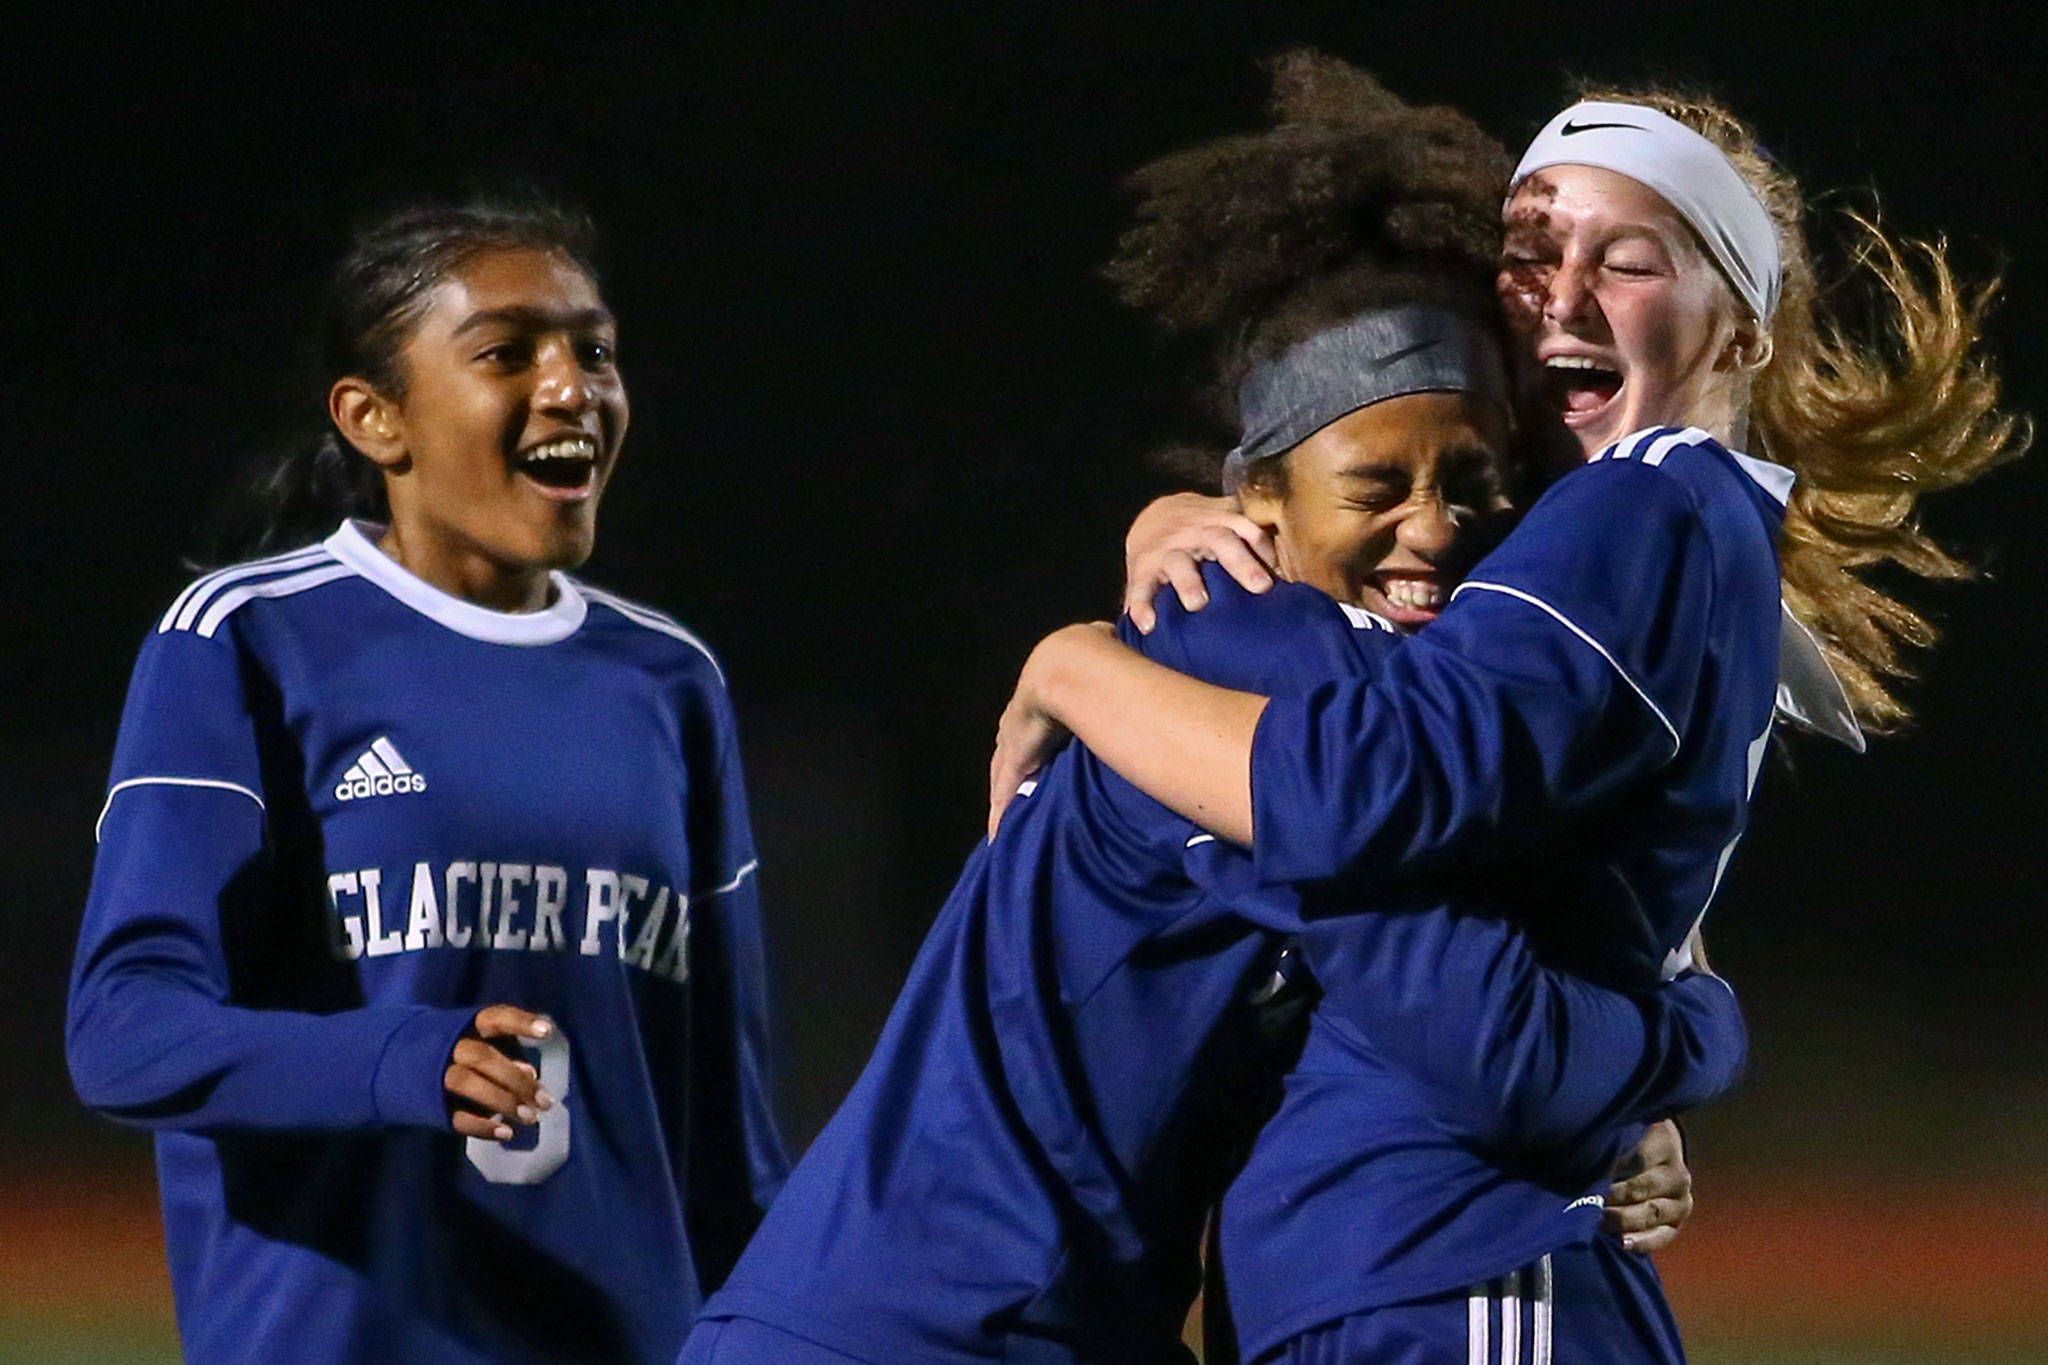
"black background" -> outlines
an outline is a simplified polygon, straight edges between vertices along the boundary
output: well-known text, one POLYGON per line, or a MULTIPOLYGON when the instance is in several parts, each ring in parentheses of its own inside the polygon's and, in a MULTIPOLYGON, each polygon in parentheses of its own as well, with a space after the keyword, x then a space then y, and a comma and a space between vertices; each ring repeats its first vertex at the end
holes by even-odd
MULTIPOLYGON (((1185 379, 1094 277, 1124 218, 1120 176, 1168 148, 1254 124, 1263 86, 1252 59, 1306 41, 1368 66, 1408 97, 1456 103, 1517 146, 1568 96, 1568 76, 1701 82, 1723 94, 1826 202, 1881 205, 1894 229, 1949 234, 1965 268, 2012 281, 1992 329, 2015 406, 2039 406, 2048 285, 2037 86, 2048 44, 2022 7, 1352 4, 553 7, 476 4, 460 10, 104 13, 13 32, 1 142, 14 202, 5 223, 6 641, 0 814, 0 1162, 133 1164, 146 1146, 79 1111, 61 1070, 62 995, 128 663, 238 466, 313 404, 292 364, 319 278, 361 211, 479 174, 517 174, 586 202, 602 226, 636 416, 588 577, 676 613, 722 652, 738 704, 763 854, 786 1117, 799 1147, 843 1093, 981 821, 987 741, 1016 666, 1045 629, 1113 609, 1124 525, 1159 482, 1139 457, 1177 422, 1185 379)), ((1711 925, 1716 964, 1744 991, 1756 1036, 1751 1088, 1693 1125, 1703 1165, 2038 1169, 2048 1126, 2048 1063, 2041 1058, 2044 904, 2044 473, 2037 458, 1929 507, 1930 524, 1990 569, 1985 582, 1914 590, 1947 632, 1912 689, 1919 725, 1860 758, 1801 742, 1773 769, 1711 925)))

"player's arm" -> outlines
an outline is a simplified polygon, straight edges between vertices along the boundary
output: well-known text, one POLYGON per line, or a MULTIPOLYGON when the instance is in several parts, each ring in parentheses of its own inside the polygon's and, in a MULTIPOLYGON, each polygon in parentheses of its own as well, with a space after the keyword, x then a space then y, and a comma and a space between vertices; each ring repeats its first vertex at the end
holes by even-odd
POLYGON ((1003 719, 991 792, 1034 764, 1036 748, 1052 733, 1069 729, 1114 770, 1159 801, 1219 836, 1253 848, 1263 877, 1279 883, 1376 876, 1454 853, 1467 842, 1537 811, 1571 810, 1668 761, 1699 675, 1711 589, 1704 533, 1682 485, 1655 470, 1630 462, 1604 462, 1562 479, 1476 574, 1442 618, 1393 657, 1380 677, 1328 683, 1297 696, 1272 697, 1220 688, 1175 673, 1094 632, 1069 628, 1041 642, 1003 719))
MULTIPOLYGON (((233 1003, 221 923, 261 885, 267 858, 262 778, 252 717, 232 642, 173 632, 153 636, 142 653, 127 703, 70 990, 66 1039, 73 1083, 84 1103, 117 1120, 147 1128, 216 1131, 244 1129, 357 1130, 396 1125, 446 1129, 452 1121, 443 1086, 457 1068, 459 1041, 476 1025, 475 1010, 402 1006, 366 1007, 325 1014, 249 1008, 233 1003)), ((459 1066, 465 1087, 495 1086, 518 1105, 535 1099, 531 1079, 501 1056, 497 1065, 478 1056, 459 1066)))
MULTIPOLYGON (((1193 585, 1201 591, 1201 607, 1186 605, 1187 586, 1161 588, 1150 605, 1151 633, 1142 633, 1128 614, 1114 627, 1099 625, 1069 628, 1102 644, 1128 646, 1105 654, 1112 664, 1127 658, 1145 665, 1139 685, 1188 686, 1192 698, 1251 698, 1261 705, 1266 695, 1303 691, 1333 678, 1375 676, 1380 662, 1403 638, 1385 621, 1375 626, 1351 621, 1329 596, 1304 584, 1280 582, 1257 594, 1239 584, 1224 565, 1207 562, 1194 571, 1193 585)), ((1010 745, 1000 743, 992 777, 992 833, 1004 802, 1025 774, 1000 770, 1010 745)), ((1014 704, 1002 723, 1007 727, 1019 713, 1014 704)), ((1184 748, 1175 757, 1199 763, 1184 748)))
POLYGON ((1267 529, 1243 515, 1234 498, 1181 493, 1158 498, 1140 512, 1127 536, 1124 612, 1140 633, 1151 634, 1158 619, 1154 601, 1162 589, 1170 589, 1183 610, 1200 611, 1210 602, 1212 577, 1204 566, 1215 563, 1246 591, 1259 594, 1274 586, 1278 552, 1267 529))
POLYGON ((1417 1080, 1437 1121, 1459 1135, 1492 1149, 1522 1152, 1555 1151, 1602 1139, 1618 1126, 1661 1119, 1711 1101, 1734 1088, 1746 1059, 1747 1035, 1734 993, 1721 978, 1700 970, 1641 993, 1607 989, 1540 964, 1521 929, 1505 920, 1434 909, 1401 913, 1371 913, 1321 920, 1300 941, 1319 980, 1344 983, 1326 995, 1321 1009, 1336 1010, 1372 1051, 1417 1080))
POLYGON ((693 750, 707 755, 716 778, 694 789, 690 831, 694 866, 722 869, 718 881, 695 894, 690 905, 691 1055, 689 1109, 693 1131, 686 1182, 686 1217, 704 1294, 721 1285, 787 1176, 788 1164, 773 1110, 762 917, 745 786, 730 705, 721 685, 712 684, 699 694, 693 750))

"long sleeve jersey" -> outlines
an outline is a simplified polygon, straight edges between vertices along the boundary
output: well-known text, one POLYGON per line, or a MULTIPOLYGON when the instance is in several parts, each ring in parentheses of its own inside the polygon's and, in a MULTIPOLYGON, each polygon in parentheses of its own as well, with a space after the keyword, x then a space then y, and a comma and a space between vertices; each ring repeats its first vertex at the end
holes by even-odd
MULTIPOLYGON (((1265 1088, 1281 1063, 1247 1000, 1271 975, 1281 939, 1312 926, 1291 889, 1260 886, 1252 860, 1138 792, 1077 746, 1059 757, 972 857, 932 928, 865 1072, 803 1160, 707 1316, 761 1320, 876 1365, 992 1360, 1034 1362, 1184 1360, 1178 1328, 1194 1291, 1202 1219, 1269 1107, 1265 1088)), ((1741 1019, 1724 984, 1702 975, 1636 994, 1559 981, 1503 914, 1457 916, 1442 908, 1415 912, 1449 936, 1416 946, 1400 931, 1358 958, 1359 992, 1390 999, 1369 1027, 1519 1037, 1569 1065, 1492 1067, 1476 1078, 1421 1036, 1412 1060, 1439 1069, 1459 1099, 1439 1104, 1420 1084, 1404 1102, 1454 1127, 1481 1112, 1487 1140, 1515 1141, 1499 1114, 1542 1135, 1589 1130, 1604 1154, 1611 1127, 1653 1116, 1728 1084, 1740 1062, 1741 1019), (1445 991, 1418 1011, 1410 983, 1419 971, 1437 975, 1445 991)), ((1191 616, 1163 596, 1159 629, 1144 638, 1123 623, 1122 638, 1162 662, 1227 686, 1290 692, 1378 670, 1400 650, 1390 627, 1297 584, 1256 598, 1218 583, 1210 608, 1191 616)), ((1376 916, 1354 909, 1322 921, 1333 933, 1376 916)))
POLYGON ((191 1360, 670 1360, 703 1294, 734 1261, 785 1171, 769 1105, 756 866, 729 703, 717 665, 698 640, 670 619, 556 575, 552 606, 531 614, 495 613, 438 592, 387 558, 351 523, 321 545, 203 576, 182 593, 143 644, 121 727, 71 989, 67 1050, 78 1094, 102 1114, 154 1130, 179 1328, 191 1360), (556 1035, 527 1053, 560 1103, 511 1143, 453 1134, 442 1079, 453 1046, 479 1008, 508 1002, 552 1017, 556 1035))
MULTIPOLYGON (((1648 429, 1559 480, 1457 590, 1447 610, 1377 670, 1271 698, 1255 734, 1251 771, 1257 880, 1306 888, 1303 951, 1326 989, 1284 1097, 1225 1199, 1221 1241, 1241 1347, 1248 1360, 1309 1328, 1353 1312, 1474 1284, 1595 1233, 1607 1159, 1635 1136, 1619 1126, 1605 1154, 1592 1138, 1623 1115, 1590 1092, 1573 1112, 1509 1124, 1539 1147, 1513 1153, 1461 1097, 1493 1097, 1492 1079, 1531 1070, 1567 1082, 1602 1063, 1540 1034, 1568 1003, 1514 988, 1515 1013, 1475 1032, 1453 1033, 1457 992, 1426 972, 1392 984, 1371 975, 1372 959, 1404 940, 1412 961, 1459 957, 1457 920, 1388 919, 1378 937, 1363 936, 1337 913, 1359 900, 1482 909, 1508 894, 1542 959, 1605 985, 1639 988, 1687 969, 1686 938, 1705 913, 1742 832, 1776 697, 1781 611, 1775 543, 1790 472, 1731 454, 1698 429, 1648 429), (1374 1023, 1406 998, 1443 1005, 1443 1029, 1417 1033, 1374 1023)), ((1638 1069, 1605 1078, 1616 1095, 1665 1086, 1647 1052, 1638 1069)))

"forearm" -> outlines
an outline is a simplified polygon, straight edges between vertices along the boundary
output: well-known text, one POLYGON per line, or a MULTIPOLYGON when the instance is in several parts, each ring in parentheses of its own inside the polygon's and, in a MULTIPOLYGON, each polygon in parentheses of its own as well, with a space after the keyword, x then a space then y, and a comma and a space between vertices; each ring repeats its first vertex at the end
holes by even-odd
MULTIPOLYGON (((152 1128, 352 1130, 392 1125, 444 1126, 448 1118, 440 1087, 450 1051, 472 1012, 401 1003, 320 1014, 288 1009, 252 1009, 233 1003, 220 935, 224 908, 245 884, 261 883, 262 827, 255 805, 217 792, 150 786, 124 795, 106 817, 70 990, 66 1043, 74 1084, 84 1103, 120 1121, 152 1128)), ((323 914, 321 907, 266 905, 267 914, 323 914)))
POLYGON ((74 994, 67 1032, 67 1056, 80 1100, 110 1118, 148 1129, 202 1131, 258 1130, 355 1131, 394 1126, 445 1128, 448 1115, 440 1084, 450 1051, 473 1011, 406 1005, 359 1008, 329 1015, 241 1008, 216 1002, 186 984, 146 971, 112 971, 82 985, 74 994))
POLYGON ((1069 627, 1042 641, 1027 667, 1027 686, 1037 706, 1068 729, 1113 771, 1172 810, 1222 838, 1249 847, 1253 838, 1250 767, 1253 738, 1268 698, 1210 685, 1148 660, 1102 632, 1088 627, 1069 627))
POLYGON ((1738 1007, 1724 982, 1700 975, 1642 994, 1606 989, 1541 965, 1518 928, 1505 921, 1433 911, 1363 915, 1354 925, 1327 925, 1312 936, 1311 962, 1321 980, 1340 981, 1322 1007, 1337 1010, 1382 1056, 1411 1075, 1430 1096, 1439 1120, 1462 1135, 1497 1149, 1522 1150, 1570 1147, 1624 1124, 1660 1118, 1715 1097, 1733 1084, 1747 1048, 1738 1007))

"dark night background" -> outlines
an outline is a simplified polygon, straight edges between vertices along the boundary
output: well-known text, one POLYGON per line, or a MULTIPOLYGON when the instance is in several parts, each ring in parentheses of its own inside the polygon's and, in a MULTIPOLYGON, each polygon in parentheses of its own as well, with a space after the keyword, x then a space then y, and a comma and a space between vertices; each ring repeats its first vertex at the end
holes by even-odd
MULTIPOLYGON (((1820 198, 1881 207, 1894 230, 1949 236, 1966 271, 2010 277, 1991 335, 2015 407, 2041 410, 2048 278, 2038 89, 2048 41, 2024 8, 1397 4, 874 5, 609 8, 480 5, 374 18, 357 8, 85 18, 13 33, 0 143, 13 187, 4 248, 7 423, 18 514, 6 539, 5 766, 0 771, 0 1188, 146 1180, 147 1144, 80 1111, 60 1060, 64 986, 126 674, 142 633, 188 575, 180 565, 242 463, 315 407, 292 363, 321 276, 359 212, 482 174, 516 174, 586 202, 602 227, 635 419, 588 577, 677 614, 719 649, 733 683, 763 851, 786 1128, 800 1149, 849 1083, 982 818, 986 749, 1015 668, 1046 629, 1114 607, 1123 527, 1160 481, 1140 456, 1179 429, 1184 375, 1094 276, 1125 217, 1120 176, 1169 148, 1255 123, 1263 87, 1252 59, 1304 41, 1359 62, 1407 97, 1458 104, 1516 147, 1566 98, 1568 76, 1701 82, 1725 96, 1820 198)), ((2048 615, 2047 454, 1929 506, 1928 523, 1989 570, 1981 583, 1911 590, 1946 631, 1911 690, 1919 724, 1860 758, 1799 740, 1766 774, 1754 824, 1709 924, 1716 965, 1744 992, 1756 1041, 1748 1090, 1691 1123, 1707 1240, 1716 1191, 1797 1190, 1776 1212, 1828 1241, 1826 1217, 1941 1177, 1958 1214, 1990 1232, 2048 1202, 2048 1060, 2039 1042, 2048 959, 2043 616, 2048 615)))

